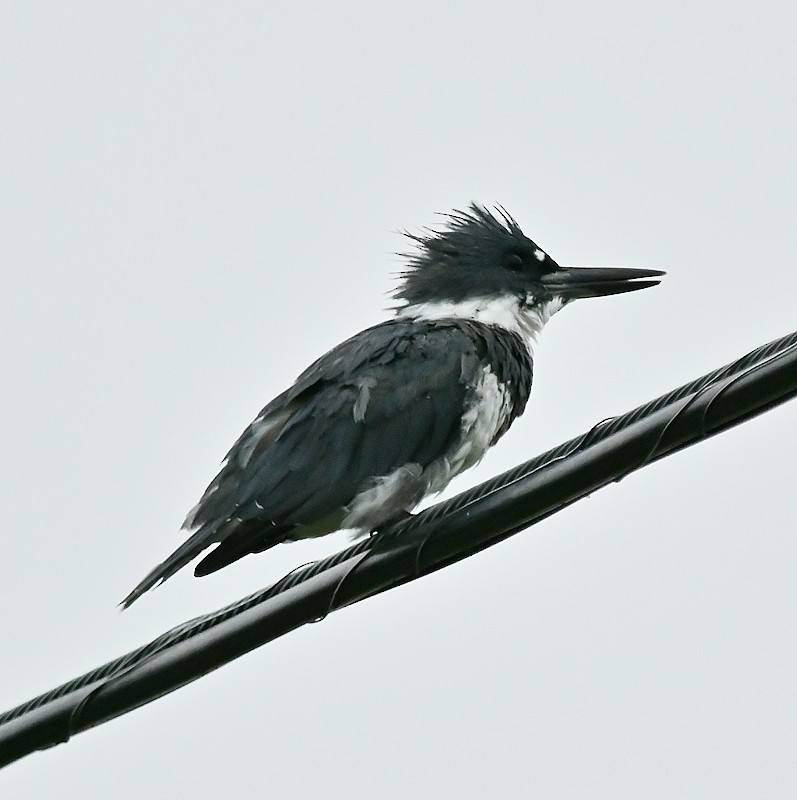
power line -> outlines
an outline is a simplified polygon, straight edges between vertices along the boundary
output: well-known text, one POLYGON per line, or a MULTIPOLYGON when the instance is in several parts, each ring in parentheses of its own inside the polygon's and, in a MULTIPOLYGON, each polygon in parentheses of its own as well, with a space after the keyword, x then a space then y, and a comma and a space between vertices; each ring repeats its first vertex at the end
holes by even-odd
POLYGON ((624 414, 597 424, 591 430, 481 485, 426 510, 332 556, 292 572, 272 586, 217 611, 180 624, 148 644, 0 715, 0 767, 34 751, 67 741, 72 736, 147 703, 304 624, 321 619, 333 611, 440 569, 494 544, 556 512, 592 492, 652 462, 742 422, 797 395, 797 332, 758 348, 739 359, 624 414))

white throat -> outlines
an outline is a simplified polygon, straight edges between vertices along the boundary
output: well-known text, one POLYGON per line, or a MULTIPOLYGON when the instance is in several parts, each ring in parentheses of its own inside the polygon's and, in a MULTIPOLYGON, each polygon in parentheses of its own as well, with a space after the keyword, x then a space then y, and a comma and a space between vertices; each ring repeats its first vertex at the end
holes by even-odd
POLYGON ((475 298, 459 302, 445 301, 411 304, 399 309, 397 315, 405 318, 428 321, 451 319, 474 321, 503 328, 520 336, 530 351, 548 320, 565 305, 563 298, 556 296, 549 300, 532 304, 534 299, 530 296, 524 300, 516 296, 506 296, 501 297, 475 298))

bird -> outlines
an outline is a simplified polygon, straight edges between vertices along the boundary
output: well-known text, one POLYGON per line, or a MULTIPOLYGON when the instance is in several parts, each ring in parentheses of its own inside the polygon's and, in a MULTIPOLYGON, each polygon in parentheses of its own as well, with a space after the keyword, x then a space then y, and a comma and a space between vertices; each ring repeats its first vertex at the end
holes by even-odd
POLYGON ((292 385, 267 404, 230 448, 218 473, 185 519, 186 541, 144 577, 120 604, 125 608, 211 547, 193 571, 196 577, 206 576, 248 555, 262 552, 280 544, 348 529, 355 538, 368 535, 409 514, 426 497, 442 491, 456 475, 475 465, 525 411, 531 390, 535 347, 540 333, 551 316, 575 300, 630 292, 657 285, 664 272, 653 269, 561 266, 523 232, 514 218, 500 205, 492 209, 475 203, 443 215, 443 223, 404 235, 413 243, 393 294, 396 304, 393 317, 355 334, 312 363, 292 385))

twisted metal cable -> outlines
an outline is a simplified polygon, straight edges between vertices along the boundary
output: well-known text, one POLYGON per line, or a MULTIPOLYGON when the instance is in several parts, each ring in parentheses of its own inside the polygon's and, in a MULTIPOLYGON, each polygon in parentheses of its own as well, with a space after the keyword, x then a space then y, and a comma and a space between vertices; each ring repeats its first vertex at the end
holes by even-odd
MULTIPOLYGON (((103 703, 96 700, 114 679, 118 690, 137 668, 164 656, 220 625, 231 622, 319 576, 333 575, 327 587, 329 596, 317 605, 316 618, 322 618, 330 611, 446 565, 490 545, 531 523, 527 520, 496 528, 493 536, 481 536, 469 552, 465 546, 455 553, 438 553, 424 562, 425 549, 430 541, 438 551, 445 550, 445 539, 468 514, 477 517, 488 504, 494 514, 502 492, 548 468, 595 449, 603 441, 671 407, 673 412, 649 432, 652 441, 626 466, 625 471, 604 481, 619 480, 624 475, 685 445, 676 443, 666 448, 662 444, 699 405, 699 432, 684 443, 688 444, 709 434, 708 415, 740 382, 754 380, 756 371, 763 372, 769 364, 793 356, 797 345, 796 331, 622 415, 598 423, 594 428, 500 475, 324 559, 299 567, 272 585, 216 611, 182 623, 143 646, 0 715, 0 766, 33 749, 67 740, 70 735, 160 695, 142 695, 143 699, 113 714, 97 710, 103 703), (52 718, 59 717, 61 727, 55 733, 56 722, 47 722, 53 730, 37 739, 28 750, 17 741, 17 749, 5 759, 2 752, 4 726, 24 727, 27 715, 41 716, 50 708, 68 703, 67 713, 52 711, 52 718), (368 583, 379 568, 380 559, 393 558, 404 549, 414 566, 387 581, 368 583)), ((758 405, 727 424, 734 424, 791 396, 797 389, 791 385, 770 401, 763 395, 758 405)), ((536 514, 532 521, 538 521, 578 498, 577 494, 536 514)), ((285 624, 283 633, 308 620, 302 619, 285 624)), ((725 428, 721 425, 711 427, 714 433, 725 428)), ((169 691, 182 683, 173 680, 169 691)))

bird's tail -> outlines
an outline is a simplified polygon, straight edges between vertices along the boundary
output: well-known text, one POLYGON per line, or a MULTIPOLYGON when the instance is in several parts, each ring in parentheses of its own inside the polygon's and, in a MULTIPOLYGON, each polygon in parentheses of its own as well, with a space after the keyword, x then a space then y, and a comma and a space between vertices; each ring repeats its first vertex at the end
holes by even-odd
POLYGON ((204 550, 218 540, 218 531, 215 526, 203 526, 195 532, 176 550, 160 564, 150 571, 130 593, 120 603, 121 609, 126 609, 147 591, 166 580, 204 550))
POLYGON ((242 520, 234 518, 219 526, 215 523, 209 523, 199 528, 176 550, 160 564, 150 571, 120 604, 124 610, 150 589, 163 582, 213 544, 218 543, 217 547, 198 564, 194 573, 197 577, 205 576, 251 553, 264 551, 285 540, 286 532, 291 526, 281 526, 259 520, 242 520))
POLYGON ((252 520, 240 523, 207 555, 198 563, 194 571, 195 577, 204 577, 252 553, 260 553, 284 541, 288 528, 271 523, 264 524, 261 520, 252 520))

